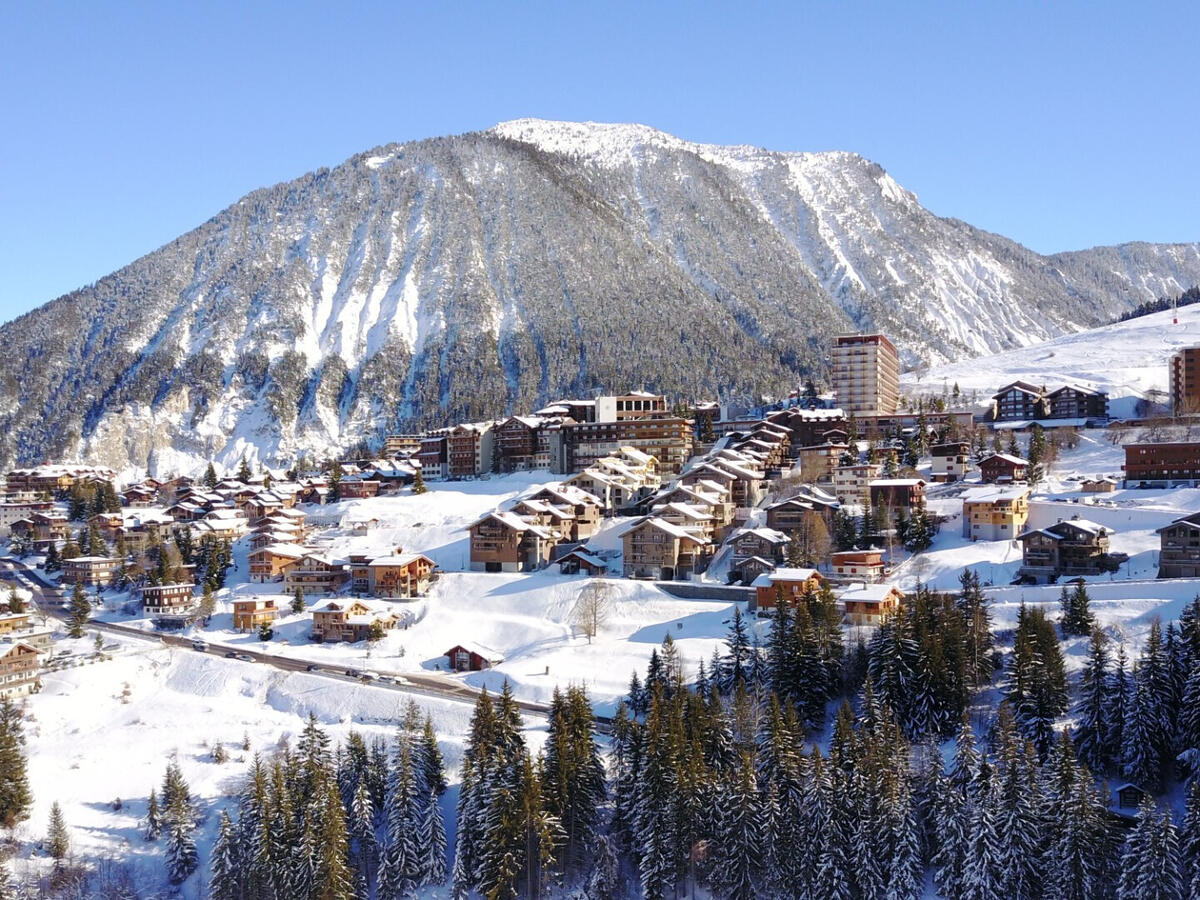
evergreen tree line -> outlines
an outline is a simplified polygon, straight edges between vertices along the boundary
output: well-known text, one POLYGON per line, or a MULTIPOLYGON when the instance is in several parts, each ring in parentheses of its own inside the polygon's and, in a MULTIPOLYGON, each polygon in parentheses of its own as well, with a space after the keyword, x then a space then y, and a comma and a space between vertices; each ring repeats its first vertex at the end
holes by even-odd
POLYGON ((1172 308, 1173 302, 1176 306, 1181 307, 1200 302, 1200 286, 1193 286, 1176 297, 1174 301, 1169 297, 1161 297, 1152 301, 1146 301, 1136 306, 1131 310, 1121 314, 1115 321, 1119 322, 1128 321, 1140 317, 1172 308))

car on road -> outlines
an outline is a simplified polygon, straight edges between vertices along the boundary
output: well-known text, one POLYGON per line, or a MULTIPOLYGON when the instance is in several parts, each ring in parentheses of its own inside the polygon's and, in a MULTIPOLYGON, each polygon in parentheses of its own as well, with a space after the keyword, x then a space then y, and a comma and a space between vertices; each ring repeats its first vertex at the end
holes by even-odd
POLYGON ((239 658, 239 654, 235 651, 229 651, 224 654, 224 658, 231 659, 235 659, 239 658))
POLYGON ((322 671, 320 667, 316 664, 309 664, 306 668, 306 672, 318 672, 322 671))
POLYGON ((205 652, 208 650, 208 646, 207 642, 200 640, 196 640, 192 642, 192 648, 197 651, 201 652, 205 652))
POLYGON ((255 662, 255 658, 245 653, 241 653, 236 655, 237 659, 244 662, 255 662))
POLYGON ((359 677, 361 673, 354 669, 348 668, 343 673, 345 676, 355 678, 359 677))

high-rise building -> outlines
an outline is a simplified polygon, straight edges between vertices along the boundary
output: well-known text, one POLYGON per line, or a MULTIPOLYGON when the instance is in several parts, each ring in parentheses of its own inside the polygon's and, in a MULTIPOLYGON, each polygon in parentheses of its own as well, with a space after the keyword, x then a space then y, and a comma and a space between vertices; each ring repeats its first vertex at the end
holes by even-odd
POLYGON ((1200 413, 1200 347, 1191 347, 1182 349, 1171 357, 1169 371, 1170 394, 1173 413, 1177 415, 1200 413))
POLYGON ((840 408, 847 413, 859 415, 880 415, 895 414, 899 404, 899 361, 896 349, 889 339, 881 334, 837 335, 832 348, 832 384, 840 408))

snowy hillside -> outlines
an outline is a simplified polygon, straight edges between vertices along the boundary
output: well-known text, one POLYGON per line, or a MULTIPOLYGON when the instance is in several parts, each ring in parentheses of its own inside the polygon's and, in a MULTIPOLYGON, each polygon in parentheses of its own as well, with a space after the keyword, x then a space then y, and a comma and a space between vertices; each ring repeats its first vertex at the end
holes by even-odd
POLYGON ((1044 258, 1004 238, 931 214, 878 165, 851 153, 790 153, 689 143, 643 126, 518 120, 485 132, 375 148, 338 166, 252 193, 177 240, 109 276, 0 328, 0 458, 4 461, 86 456, 121 470, 134 465, 159 473, 196 469, 208 458, 233 463, 243 455, 288 464, 301 453, 322 454, 392 430, 480 419, 536 408, 557 397, 640 386, 678 397, 744 400, 793 388, 802 373, 824 369, 828 336, 853 327, 881 328, 894 338, 908 363, 941 362, 1033 343, 1112 318, 1135 304, 1200 282, 1200 247, 1133 244, 1044 258))
POLYGON ((1168 310, 1127 321, 1062 336, 1040 344, 973 359, 915 370, 902 376, 903 389, 908 393, 937 395, 957 384, 964 393, 975 391, 981 401, 991 396, 1001 385, 1018 379, 1051 389, 1065 383, 1075 383, 1108 391, 1112 417, 1131 417, 1136 400, 1156 395, 1161 402, 1168 388, 1168 360, 1181 347, 1200 345, 1200 306, 1187 306, 1178 310, 1177 316, 1168 310))

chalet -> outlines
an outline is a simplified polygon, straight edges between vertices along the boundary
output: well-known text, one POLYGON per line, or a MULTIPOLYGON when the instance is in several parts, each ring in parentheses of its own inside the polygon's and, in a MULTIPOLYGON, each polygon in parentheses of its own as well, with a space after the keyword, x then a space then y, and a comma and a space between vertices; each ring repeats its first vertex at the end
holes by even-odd
POLYGON ((751 585, 755 590, 755 608, 760 614, 774 610, 779 599, 783 598, 789 605, 794 607, 804 595, 820 590, 827 580, 813 568, 790 568, 780 567, 769 573, 764 573, 756 577, 751 585))
POLYGON ((834 469, 839 465, 843 454, 849 452, 848 444, 827 442, 817 445, 801 447, 799 453, 801 475, 805 480, 814 483, 823 484, 832 483, 834 469))
POLYGON ((531 571, 542 568, 550 562, 553 547, 558 542, 558 535, 546 527, 532 523, 510 512, 497 511, 487 515, 468 526, 470 537, 470 563, 472 571, 501 572, 531 571))
POLYGON ((282 543, 269 545, 249 553, 249 580, 254 583, 264 583, 273 581, 283 576, 286 571, 297 563, 306 553, 304 548, 293 544, 282 543))
POLYGON ((118 558, 95 556, 81 556, 62 561, 62 583, 67 584, 81 584, 88 586, 107 587, 112 583, 123 562, 118 558))
POLYGON ((496 425, 494 429, 495 454, 499 465, 499 472, 510 472, 534 469, 534 458, 537 452, 538 431, 544 427, 545 421, 541 417, 519 416, 514 415, 496 425))
POLYGON ((25 642, 17 642, 10 645, 0 645, 0 697, 11 699, 31 693, 38 689, 39 685, 38 675, 39 655, 37 648, 25 642))
POLYGON ((526 499, 544 502, 570 512, 571 516, 566 522, 567 530, 564 534, 565 539, 576 542, 586 541, 595 534, 599 527, 602 517, 601 501, 595 496, 579 487, 565 484, 557 486, 547 486, 526 499))
POLYGON ((842 602, 844 611, 844 620, 851 625, 878 625, 901 608, 904 598, 902 592, 893 585, 875 584, 861 584, 849 587, 841 593, 838 599, 842 602))
POLYGON ((981 460, 979 464, 981 481, 985 483, 1008 483, 1026 481, 1029 464, 1027 460, 1007 453, 995 453, 981 460))
POLYGON ((1113 790, 1117 800, 1117 808, 1135 810, 1139 808, 1147 795, 1146 791, 1134 784, 1127 782, 1121 784, 1113 790))
POLYGON ((1034 420, 1046 417, 1047 407, 1044 390, 1026 382, 1016 381, 1001 388, 992 398, 992 420, 997 421, 1034 420))
POLYGON ((1131 444, 1125 445, 1125 463, 1122 467, 1126 485, 1151 484, 1159 483, 1169 486, 1200 484, 1200 442, 1162 442, 1131 444))
POLYGON ((1029 488, 1022 486, 1002 486, 998 485, 971 489, 964 493, 962 514, 963 536, 972 540, 996 541, 1014 539, 1025 527, 1029 514, 1029 488))
POLYGON ((450 668, 455 672, 476 671, 491 668, 503 661, 503 656, 496 651, 475 642, 465 642, 449 649, 444 655, 448 658, 450 668))
POLYGON ((1105 392, 1069 383, 1049 393, 1046 398, 1049 419, 1108 419, 1108 397, 1105 392))
POLYGON ((203 517, 193 525, 193 530, 197 537, 208 536, 223 540, 235 540, 247 532, 249 528, 249 522, 239 509, 227 507, 217 507, 205 513, 203 517))
POLYGON ((1110 478, 1103 477, 1095 479, 1086 479, 1081 484, 1082 491, 1086 493, 1103 493, 1114 492, 1117 486, 1117 482, 1110 478))
POLYGON ((357 475, 349 475, 342 478, 338 484, 338 499, 365 499, 379 496, 381 483, 378 479, 357 475))
POLYGON ((730 538, 729 542, 734 560, 758 556, 777 564, 783 562, 790 539, 788 535, 780 531, 768 527, 742 528, 730 538))
POLYGON ((1160 540, 1160 548, 1158 578, 1200 577, 1200 513, 1193 513, 1177 519, 1157 530, 1160 540))
POLYGON ((144 584, 139 591, 142 603, 142 612, 149 616, 176 616, 190 612, 196 608, 195 585, 189 581, 172 584, 144 584))
POLYGON ((776 503, 766 508, 766 526, 770 529, 792 535, 803 530, 815 527, 813 522, 818 519, 827 530, 832 520, 832 516, 838 505, 834 502, 825 502, 810 496, 796 496, 776 503))
POLYGON ((33 500, 31 501, 16 501, 0 503, 0 529, 8 530, 16 521, 26 519, 36 512, 49 512, 53 506, 50 501, 33 500))
POLYGON ((882 550, 870 549, 866 550, 858 550, 838 551, 831 554, 831 564, 833 575, 839 579, 851 579, 874 583, 881 581, 886 573, 882 550))
POLYGON ((652 515, 666 521, 684 528, 701 538, 707 543, 711 543, 714 538, 715 528, 712 516, 703 509, 684 503, 667 503, 653 506, 651 511, 652 515))
POLYGON ((372 629, 376 624, 385 631, 394 629, 399 621, 391 606, 385 603, 360 599, 334 599, 312 608, 313 622, 310 639, 320 642, 356 642, 366 640, 370 637, 372 629))
MULTIPOLYGON (((49 512, 34 512, 28 519, 30 526, 27 537, 31 544, 33 550, 40 552, 46 550, 52 542, 64 541, 70 539, 70 532, 69 521, 65 515, 49 512)), ((18 531, 14 522, 13 533, 17 535, 18 531)))
POLYGON ((335 592, 348 580, 347 562, 324 554, 310 551, 305 553, 294 564, 287 567, 284 572, 284 586, 287 593, 292 594, 298 591, 305 595, 326 594, 335 592))
POLYGON ((751 556, 733 560, 730 569, 730 579, 739 581, 744 585, 750 585, 761 575, 774 572, 778 565, 775 561, 759 556, 751 556))
POLYGON ((700 480, 687 485, 681 484, 661 491, 647 503, 651 507, 661 504, 674 503, 683 503, 705 512, 712 517, 715 538, 722 540, 734 522, 735 508, 728 489, 716 483, 700 480))
POLYGON ((1017 574, 1036 583, 1051 582, 1061 575, 1096 575, 1108 570, 1109 532, 1105 526, 1075 516, 1068 520, 1061 520, 1046 528, 1029 530, 1017 536, 1023 546, 1023 563, 1017 574))
POLYGON ((833 470, 832 479, 833 491, 842 503, 865 505, 869 503, 870 494, 869 487, 870 481, 880 478, 880 466, 875 463, 857 463, 850 465, 838 466, 833 470))
POLYGON ((626 577, 660 579, 664 580, 687 579, 696 572, 705 556, 706 540, 685 528, 653 516, 647 516, 620 531, 623 545, 624 573, 626 577))
POLYGON ((27 612, 17 613, 10 613, 0 614, 0 636, 8 635, 26 630, 32 627, 31 614, 27 612))
POLYGON ((608 573, 608 565, 605 560, 584 549, 580 548, 566 553, 556 561, 562 574, 577 574, 582 573, 592 577, 597 577, 608 573))
POLYGON ((157 491, 144 486, 133 486, 123 491, 120 496, 123 505, 128 508, 142 508, 154 505, 158 497, 157 491))
POLYGON ((264 624, 271 624, 279 616, 279 609, 274 599, 256 598, 234 600, 233 623, 235 630, 245 632, 258 630, 264 624))
POLYGON ((930 449, 932 459, 931 474, 931 481, 935 483, 955 482, 965 478, 968 468, 968 458, 969 448, 966 442, 953 442, 933 445, 930 449))
POLYGON ((918 478, 895 478, 891 479, 877 479, 869 483, 871 505, 877 508, 895 510, 908 510, 923 507, 925 503, 925 482, 918 478))
POLYGON ((428 591, 435 567, 434 561, 427 556, 417 553, 401 554, 373 558, 366 566, 367 574, 367 593, 374 597, 392 599, 406 599, 424 596, 428 591))

